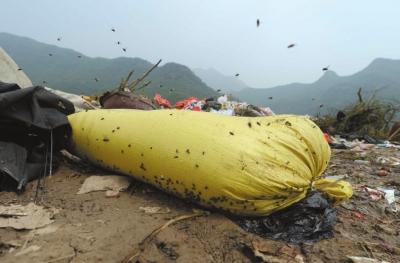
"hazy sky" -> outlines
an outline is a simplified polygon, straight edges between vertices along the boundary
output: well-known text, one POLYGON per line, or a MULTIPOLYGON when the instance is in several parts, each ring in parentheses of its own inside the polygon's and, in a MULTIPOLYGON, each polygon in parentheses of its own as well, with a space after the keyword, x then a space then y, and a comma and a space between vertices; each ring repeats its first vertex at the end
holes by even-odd
POLYGON ((214 68, 226 75, 233 75, 238 72, 241 79, 251 86, 259 88, 294 82, 312 82, 322 75, 321 68, 328 65, 340 75, 352 74, 368 65, 375 57, 382 57, 400 59, 400 0, 223 0, 29 0, 0 0, 1 13, 0 20, 0 32, 8 32, 33 38, 40 41, 74 49, 90 56, 116 57, 121 56, 140 57, 155 63, 160 57, 165 62, 178 62, 193 68, 214 68), (122 41, 122 47, 127 47, 127 53, 122 52, 121 47, 116 45, 117 40, 122 41), (292 49, 285 48, 290 42, 299 45, 292 49), (261 26, 256 28, 256 18, 261 19, 261 26), (55 40, 62 35, 62 42, 55 40), (111 32, 112 26, 116 29, 115 33, 111 32))

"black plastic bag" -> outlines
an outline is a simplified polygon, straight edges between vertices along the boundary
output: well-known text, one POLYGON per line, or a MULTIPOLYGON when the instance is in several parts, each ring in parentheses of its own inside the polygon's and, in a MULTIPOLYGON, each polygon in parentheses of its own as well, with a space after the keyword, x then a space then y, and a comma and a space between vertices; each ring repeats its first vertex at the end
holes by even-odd
POLYGON ((70 128, 67 116, 69 114, 74 113, 74 107, 71 102, 50 92, 39 86, 21 89, 18 85, 0 82, 0 190, 16 190, 21 191, 28 181, 32 180, 43 174, 47 166, 51 166, 52 154, 66 145, 70 132, 70 128))
POLYGON ((245 230, 259 235, 263 237, 281 240, 291 243, 313 242, 332 237, 332 231, 336 221, 336 210, 332 208, 330 203, 324 197, 321 193, 312 191, 305 199, 281 211, 279 211, 269 216, 261 218, 235 218, 234 221, 245 230))

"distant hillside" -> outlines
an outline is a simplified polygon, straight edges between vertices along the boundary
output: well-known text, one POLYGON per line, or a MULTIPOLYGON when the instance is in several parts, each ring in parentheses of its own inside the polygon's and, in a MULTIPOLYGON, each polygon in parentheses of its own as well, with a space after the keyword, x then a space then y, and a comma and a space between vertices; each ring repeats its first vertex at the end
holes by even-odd
POLYGON ((308 84, 295 83, 267 89, 244 89, 233 94, 243 100, 258 105, 271 107, 275 112, 282 113, 311 114, 324 113, 340 109, 357 100, 357 91, 361 86, 364 98, 367 99, 376 92, 376 97, 383 100, 395 102, 400 100, 400 60, 384 59, 380 58, 374 60, 371 64, 361 71, 352 75, 342 77, 331 71, 325 72, 321 78, 314 83, 308 84), (319 105, 323 105, 322 109, 319 105))
POLYGON ((220 90, 227 93, 236 92, 237 92, 243 89, 250 88, 245 83, 238 78, 234 76, 228 76, 224 75, 216 70, 211 68, 207 69, 203 69, 197 68, 198 69, 193 69, 193 72, 209 86, 215 90, 220 90))
MULTIPOLYGON (((92 58, 70 49, 61 48, 56 46, 42 43, 35 40, 6 33, 0 33, 0 45, 16 62, 30 78, 35 85, 46 85, 52 88, 74 93, 99 94, 103 91, 116 87, 129 71, 134 70, 134 74, 132 79, 139 77, 146 70, 151 67, 151 63, 145 60, 138 58, 130 58, 122 57, 113 59, 99 58, 92 58), (97 77, 98 81, 94 81, 97 77)), ((151 73, 147 79, 153 82, 149 86, 143 89, 144 94, 151 96, 158 92, 169 99, 175 101, 190 96, 206 97, 218 95, 215 91, 209 87, 204 83, 186 66, 174 63, 168 63, 157 68, 151 73)))

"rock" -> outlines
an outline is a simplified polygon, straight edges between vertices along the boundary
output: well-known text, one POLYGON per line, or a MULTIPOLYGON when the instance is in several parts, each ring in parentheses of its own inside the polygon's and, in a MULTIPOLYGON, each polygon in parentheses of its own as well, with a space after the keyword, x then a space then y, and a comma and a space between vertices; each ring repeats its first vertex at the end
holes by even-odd
POLYGON ((120 196, 120 192, 118 191, 108 190, 105 192, 105 196, 108 198, 118 198, 120 196))
POLYGON ((385 170, 379 170, 377 174, 379 175, 377 176, 384 177, 386 176, 389 175, 389 172, 385 170))
POLYGON ((43 227, 50 224, 55 221, 52 219, 55 213, 59 213, 57 209, 47 209, 43 207, 35 205, 34 203, 30 203, 25 206, 20 205, 0 206, 0 228, 5 228, 9 227, 20 230, 25 229, 29 229, 29 230, 43 227))
POLYGON ((116 191, 122 191, 126 190, 129 186, 132 179, 128 177, 122 176, 89 176, 84 182, 77 194, 83 194, 98 191, 105 191, 109 190, 116 191))
POLYGON ((352 260, 353 263, 390 263, 386 261, 382 261, 375 259, 363 257, 351 256, 346 256, 351 260, 352 260))

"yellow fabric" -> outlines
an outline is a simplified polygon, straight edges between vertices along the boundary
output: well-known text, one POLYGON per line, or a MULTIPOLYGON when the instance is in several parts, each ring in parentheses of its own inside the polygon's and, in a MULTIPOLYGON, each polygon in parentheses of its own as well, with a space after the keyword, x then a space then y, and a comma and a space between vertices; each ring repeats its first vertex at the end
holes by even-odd
POLYGON ((348 200, 352 195, 353 193, 351 185, 348 182, 339 180, 325 179, 320 179, 313 183, 314 187, 319 190, 326 193, 330 199, 334 200, 336 204, 342 201, 348 200))
MULTIPOLYGON (((269 117, 231 117, 211 113, 173 110, 142 111, 138 110, 112 110, 95 110, 77 113, 68 117, 73 130, 72 139, 75 150, 81 157, 86 158, 100 166, 129 175, 183 198, 187 198, 207 207, 213 207, 229 211, 235 214, 254 216, 263 216, 288 206, 303 199, 309 190, 325 169, 330 157, 330 149, 318 127, 306 117, 285 115, 269 117)), ((334 187, 327 188, 334 196, 349 196, 349 185, 345 189, 334 187)))

